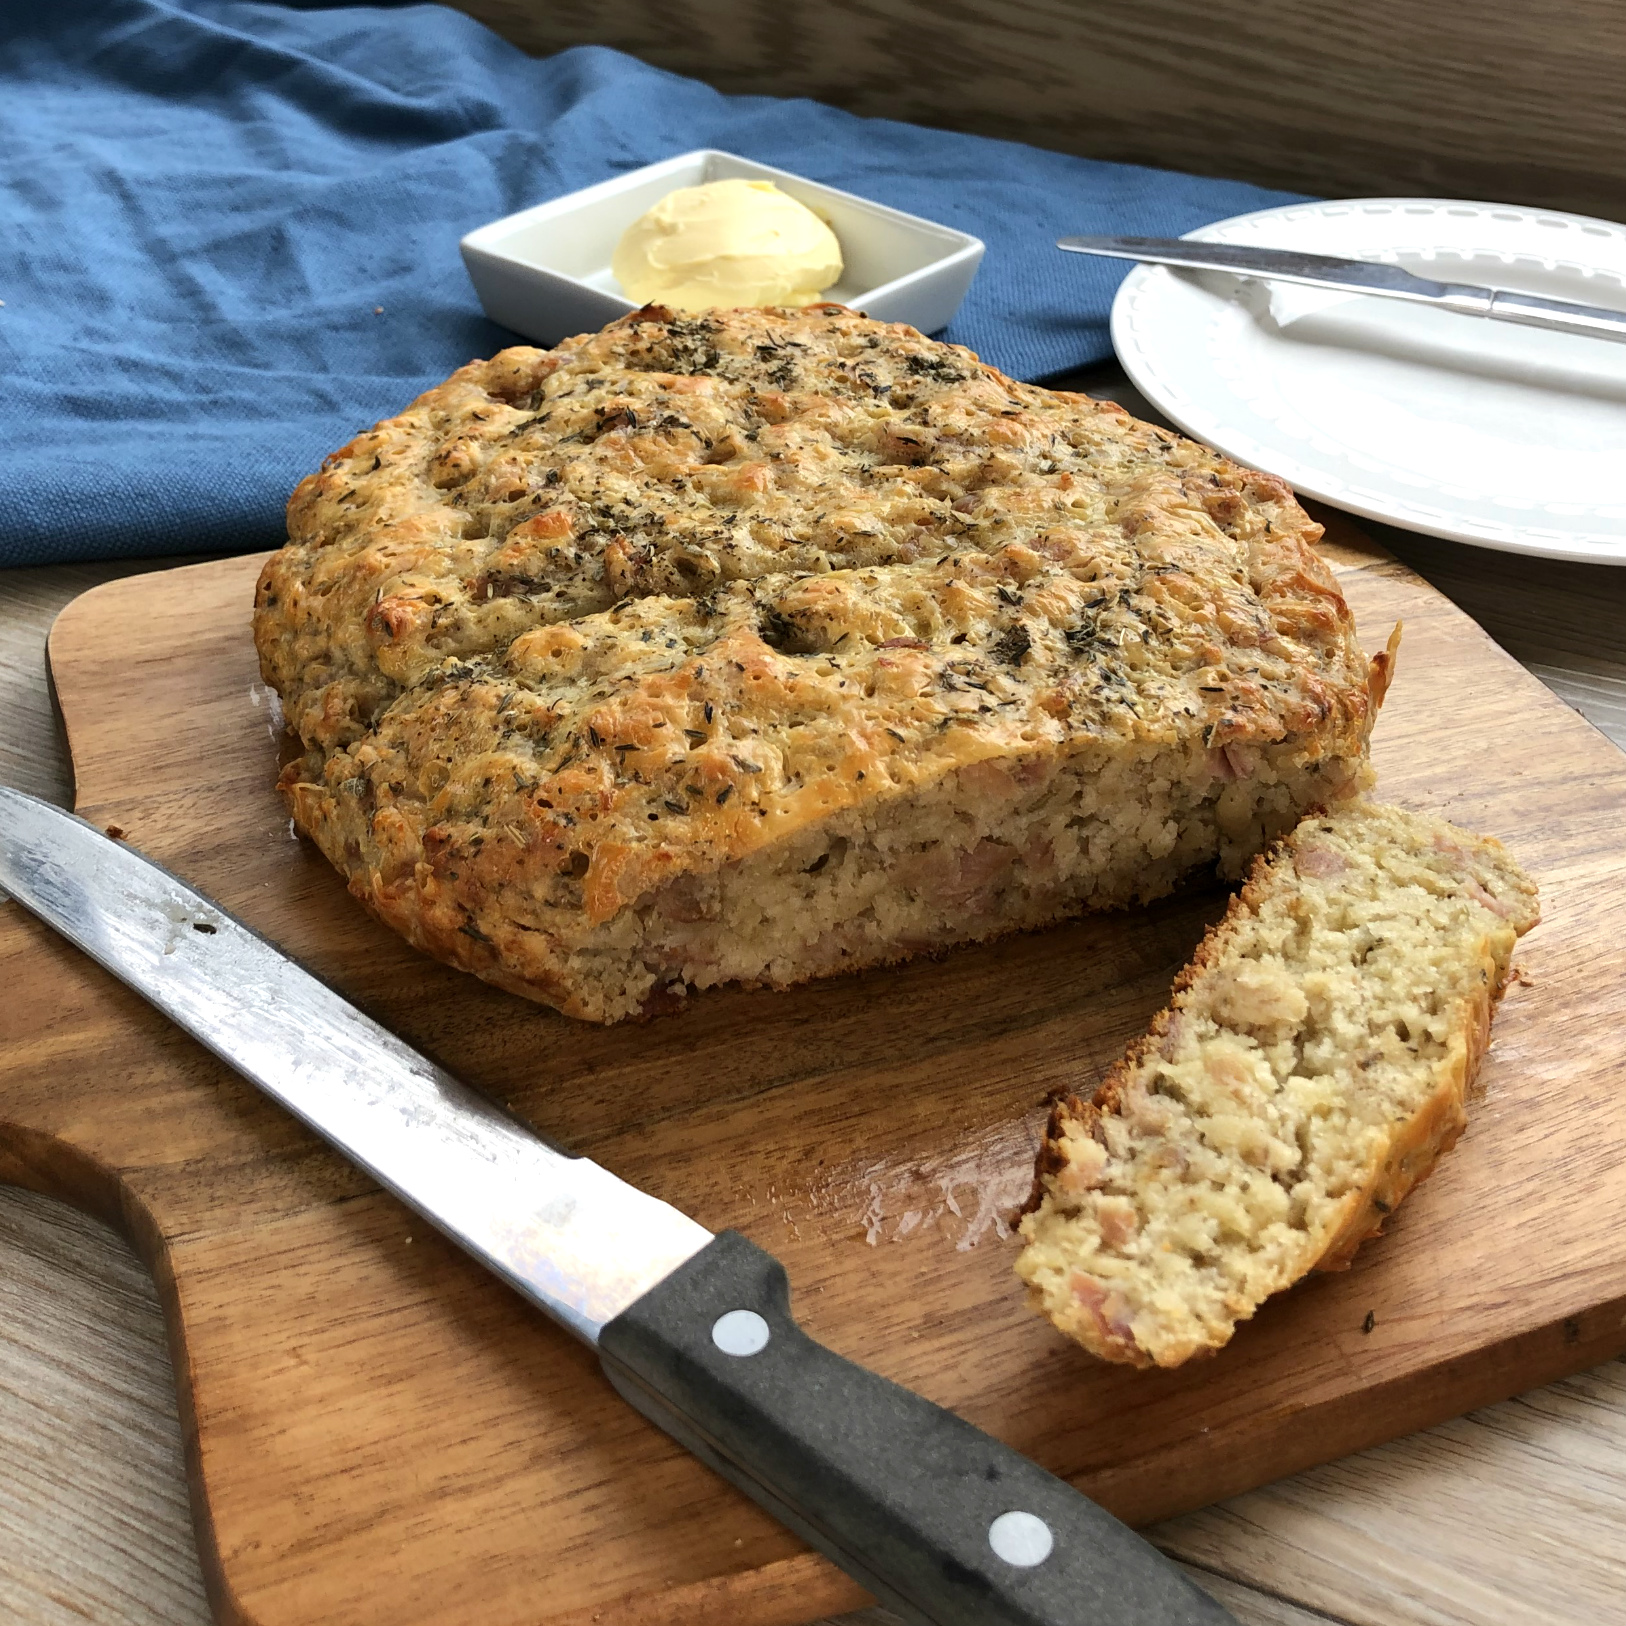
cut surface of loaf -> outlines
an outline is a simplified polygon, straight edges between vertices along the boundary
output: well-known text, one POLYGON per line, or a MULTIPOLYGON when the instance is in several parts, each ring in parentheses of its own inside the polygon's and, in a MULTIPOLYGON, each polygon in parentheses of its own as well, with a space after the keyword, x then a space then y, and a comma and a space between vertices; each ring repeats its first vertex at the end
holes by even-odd
POLYGON ((1312 545, 1320 531, 1282 485, 1099 401, 1012 382, 965 351, 833 306, 681 317, 653 307, 548 352, 518 348, 470 366, 332 456, 291 498, 288 543, 264 567, 254 613, 260 662, 305 750, 282 778, 295 817, 375 913, 436 956, 579 1017, 607 1022, 668 1007, 688 989, 732 981, 779 986, 1167 893, 1187 871, 1217 862, 1233 875, 1309 806, 1339 801, 1365 782, 1366 746, 1390 657, 1363 658, 1344 599, 1312 545))
POLYGON ((1339 1268, 1455 1141, 1466 1122, 1465 1103, 1516 939, 1538 920, 1536 890, 1501 845, 1427 816, 1362 802, 1303 821, 1279 847, 1258 859, 1246 885, 1177 981, 1171 1003, 1088 1101, 1062 1100, 1051 1116, 1017 1268, 1037 1306, 1064 1332, 1107 1361, 1170 1367, 1228 1342, 1238 1321, 1314 1268, 1339 1268))

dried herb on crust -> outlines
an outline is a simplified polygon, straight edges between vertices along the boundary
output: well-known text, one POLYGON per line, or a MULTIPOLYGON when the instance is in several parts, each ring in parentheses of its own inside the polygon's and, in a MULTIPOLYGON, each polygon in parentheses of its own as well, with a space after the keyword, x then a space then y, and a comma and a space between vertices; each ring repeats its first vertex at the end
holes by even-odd
POLYGON ((575 1014, 605 1021, 672 1004, 682 989, 733 980, 778 985, 1160 894, 1197 864, 1237 868, 1311 802, 1333 802, 1357 786, 1386 667, 1367 668, 1337 585, 1311 547, 1319 532, 1283 485, 1100 402, 1012 382, 963 350, 829 306, 677 318, 655 307, 547 352, 520 348, 474 364, 330 457, 289 502, 289 542, 264 568, 254 621, 261 662, 308 754, 283 779, 296 818, 379 915, 433 954, 575 1014))

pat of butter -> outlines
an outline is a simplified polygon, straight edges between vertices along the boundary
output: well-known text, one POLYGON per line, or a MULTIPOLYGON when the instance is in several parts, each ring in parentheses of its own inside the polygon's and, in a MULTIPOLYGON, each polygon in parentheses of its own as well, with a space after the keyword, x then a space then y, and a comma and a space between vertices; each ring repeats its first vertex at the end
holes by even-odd
POLYGON ((804 205, 782 192, 771 181, 731 179, 675 190, 658 203, 624 232, 612 261, 612 271, 627 296, 642 303, 657 302, 685 312, 718 307, 803 306, 817 302, 844 269, 840 244, 828 225, 804 205))

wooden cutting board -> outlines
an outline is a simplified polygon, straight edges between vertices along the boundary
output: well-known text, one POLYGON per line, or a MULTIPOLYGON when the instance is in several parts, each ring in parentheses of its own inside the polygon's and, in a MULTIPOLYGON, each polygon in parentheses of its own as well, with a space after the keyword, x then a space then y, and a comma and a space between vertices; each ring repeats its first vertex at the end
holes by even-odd
MULTIPOLYGON (((1369 649, 1403 616, 1406 644, 1374 747, 1386 795, 1501 836, 1541 882, 1546 921, 1523 943, 1470 1132, 1349 1273, 1316 1278, 1266 1307, 1218 1357, 1169 1374, 1098 1366, 1027 1311, 1013 1276, 1009 1216, 1024 1197, 1048 1091, 1088 1087, 1164 999, 1170 979, 1224 902, 1218 891, 790 993, 709 993, 678 1018, 607 1030, 575 1024, 424 960, 364 915, 320 857, 295 838, 273 790, 279 727, 248 639, 252 557, 120 581, 87 593, 58 620, 50 651, 86 815, 167 864, 332 981, 378 1018, 537 1125, 716 1227, 735 1226, 784 1259, 808 1330, 839 1350, 965 1414, 1138 1523, 1178 1512, 1539 1384, 1626 1350, 1626 875, 1626 759, 1421 580, 1354 543, 1332 550, 1369 649)), ((0 917, 0 1175, 99 1211, 128 1233, 154 1269, 169 1319, 205 1570, 220 1620, 268 1625, 789 1625, 864 1603, 860 1590, 642 1422, 602 1382, 592 1358, 66 944, 7 903, 0 917)))

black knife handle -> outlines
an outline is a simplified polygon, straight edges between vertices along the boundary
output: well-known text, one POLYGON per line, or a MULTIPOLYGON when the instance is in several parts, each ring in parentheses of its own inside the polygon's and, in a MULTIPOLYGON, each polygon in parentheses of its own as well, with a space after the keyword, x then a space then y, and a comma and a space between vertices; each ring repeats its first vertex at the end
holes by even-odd
POLYGON ((1234 1618, 1133 1531, 1058 1478, 946 1410, 824 1348, 804 1334, 791 1315, 786 1274, 777 1260, 735 1232, 725 1232, 603 1329, 598 1343, 607 1376, 629 1402, 907 1619, 950 1626, 1235 1626, 1234 1618))

